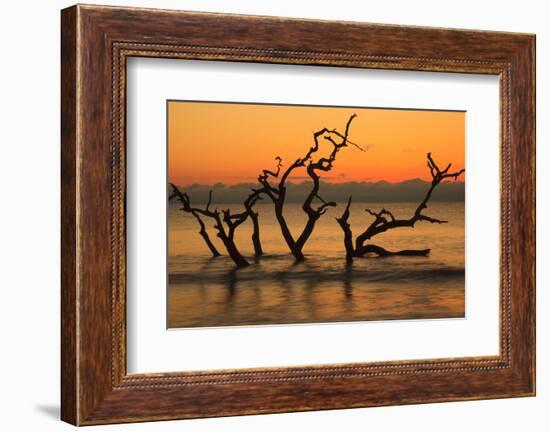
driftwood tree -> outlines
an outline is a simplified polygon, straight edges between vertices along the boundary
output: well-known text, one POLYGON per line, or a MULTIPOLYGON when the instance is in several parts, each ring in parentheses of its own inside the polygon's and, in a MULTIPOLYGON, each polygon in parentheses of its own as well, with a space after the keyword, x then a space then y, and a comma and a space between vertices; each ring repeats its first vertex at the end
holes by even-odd
POLYGON ((274 205, 274 211, 284 239, 291 252, 297 261, 302 261, 306 258, 303 253, 303 248, 313 231, 316 223, 329 207, 336 207, 336 202, 327 202, 319 195, 320 183, 320 173, 330 171, 333 167, 338 152, 343 148, 352 145, 363 151, 363 149, 348 139, 350 126, 356 116, 354 113, 347 121, 344 133, 324 128, 313 133, 313 144, 303 157, 297 159, 282 172, 282 158, 276 157, 277 165, 275 171, 264 169, 258 178, 261 188, 252 191, 258 194, 264 194, 270 198, 274 205), (291 232, 284 214, 284 208, 287 190, 287 181, 290 175, 297 169, 305 166, 307 174, 312 182, 312 187, 304 201, 302 207, 307 216, 307 221, 300 234, 295 238, 291 232), (320 148, 320 138, 332 144, 332 149, 328 157, 320 157, 316 160, 314 159, 320 148), (270 179, 279 180, 273 185, 270 179))
POLYGON ((356 257, 361 257, 371 254, 379 256, 406 255, 404 256, 425 256, 429 254, 430 249, 409 249, 397 251, 390 251, 380 246, 368 242, 374 237, 391 229, 406 227, 414 227, 417 222, 423 221, 440 224, 447 223, 447 221, 434 218, 424 214, 423 212, 426 208, 434 190, 442 181, 448 178, 453 178, 456 180, 464 171, 464 169, 454 172, 449 172, 451 166, 450 162, 445 169, 441 170, 434 161, 430 152, 427 155, 427 165, 430 171, 432 178, 431 184, 424 198, 418 206, 412 216, 406 219, 398 219, 389 211, 383 208, 377 212, 370 209, 364 210, 374 218, 370 225, 359 235, 353 241, 353 236, 349 221, 351 201, 350 197, 343 213, 337 220, 344 233, 344 242, 347 260, 350 261, 356 257))
POLYGON ((260 195, 255 192, 250 194, 244 203, 244 210, 239 213, 232 214, 229 209, 222 210, 221 212, 217 209, 212 210, 210 207, 212 202, 212 191, 210 191, 208 200, 204 208, 200 208, 192 206, 188 194, 180 191, 176 185, 170 184, 173 192, 169 199, 178 199, 182 205, 181 210, 191 214, 198 221, 200 228, 199 233, 202 237, 210 251, 214 257, 220 256, 219 252, 208 235, 206 227, 202 217, 211 218, 214 222, 214 226, 220 239, 231 258, 238 267, 243 267, 250 264, 240 252, 235 242, 235 230, 250 217, 252 221, 253 227, 252 241, 254 246, 255 254, 258 256, 262 254, 259 230, 258 214, 253 209, 256 202, 260 199, 260 195))

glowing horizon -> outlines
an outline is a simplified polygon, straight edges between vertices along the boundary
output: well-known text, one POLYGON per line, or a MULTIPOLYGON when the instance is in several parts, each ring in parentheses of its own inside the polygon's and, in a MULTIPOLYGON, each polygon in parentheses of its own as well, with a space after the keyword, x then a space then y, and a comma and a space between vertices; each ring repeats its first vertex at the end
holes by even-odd
MULTIPOLYGON (((332 184, 353 184, 370 183, 372 184, 380 182, 385 182, 389 184, 399 184, 404 182, 417 180, 421 180, 425 182, 429 182, 429 179, 424 179, 417 177, 413 178, 410 178, 397 181, 377 180, 373 181, 325 181, 322 177, 320 180, 321 183, 325 182, 332 184)), ((204 183, 196 182, 184 184, 176 183, 178 182, 168 181, 177 186, 185 187, 196 186, 207 187, 222 186, 229 187, 227 186, 252 185, 257 183, 255 181, 245 182, 237 182, 229 184, 222 182, 208 183, 204 183)), ((290 184, 298 186, 304 183, 308 183, 311 181, 308 179, 304 179, 302 180, 288 180, 285 184, 290 184)), ((457 183, 459 184, 466 182, 462 179, 458 179, 456 180, 452 180, 453 183, 457 183)), ((271 181, 275 184, 277 181, 271 181)))
MULTIPOLYGON (((357 114, 350 128, 349 139, 367 150, 362 151, 352 146, 341 149, 331 172, 322 173, 321 180, 328 183, 375 182, 382 181, 396 183, 418 178, 428 182, 432 179, 426 164, 426 155, 429 151, 442 170, 451 162, 454 169, 464 169, 465 153, 465 111, 437 111, 394 109, 334 107, 207 102, 168 101, 168 180, 181 186, 223 184, 227 186, 254 183, 262 169, 275 169, 275 156, 282 157, 284 167, 305 154, 313 142, 312 132, 323 128, 343 130, 350 115, 357 114)), ((299 168, 288 180, 296 184, 308 180, 304 168, 299 168)), ((324 142, 318 154, 325 155, 331 150, 331 144, 324 142)))

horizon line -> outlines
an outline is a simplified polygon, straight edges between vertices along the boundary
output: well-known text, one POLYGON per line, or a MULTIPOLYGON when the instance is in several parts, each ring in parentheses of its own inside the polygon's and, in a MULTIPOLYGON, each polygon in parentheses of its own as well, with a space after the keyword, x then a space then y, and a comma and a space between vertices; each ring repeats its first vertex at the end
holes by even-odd
MULTIPOLYGON (((408 179, 394 182, 386 180, 379 180, 371 181, 367 180, 361 181, 337 181, 337 182, 320 179, 321 184, 322 183, 334 185, 353 184, 370 184, 385 183, 395 185, 413 181, 420 181, 426 183, 430 183, 429 179, 428 181, 418 177, 408 179)), ((183 184, 173 183, 179 187, 201 186, 205 187, 222 186, 230 187, 231 186, 245 186, 258 185, 258 182, 243 182, 229 183, 219 182, 208 184, 207 183, 193 182, 194 183, 183 184)), ((310 182, 307 178, 299 182, 290 180, 286 180, 286 184, 299 185, 310 182)), ((465 184, 465 180, 455 180, 451 181, 447 181, 441 183, 454 183, 465 184)), ((173 182, 167 181, 168 185, 173 182)))

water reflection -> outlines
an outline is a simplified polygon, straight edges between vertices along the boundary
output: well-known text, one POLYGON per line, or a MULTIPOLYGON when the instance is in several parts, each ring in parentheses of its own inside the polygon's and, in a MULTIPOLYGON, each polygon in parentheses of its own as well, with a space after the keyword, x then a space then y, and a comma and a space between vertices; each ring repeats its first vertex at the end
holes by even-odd
POLYGON ((191 273, 169 274, 169 327, 184 327, 343 321, 446 317, 464 317, 464 272, 462 268, 445 267, 413 261, 425 258, 407 258, 399 257, 385 258, 382 267, 376 258, 350 262, 340 259, 333 258, 328 261, 313 257, 297 264, 287 255, 265 256, 256 265, 236 270, 228 257, 208 258, 200 263, 201 270, 191 273), (404 258, 408 269, 402 268, 404 258))

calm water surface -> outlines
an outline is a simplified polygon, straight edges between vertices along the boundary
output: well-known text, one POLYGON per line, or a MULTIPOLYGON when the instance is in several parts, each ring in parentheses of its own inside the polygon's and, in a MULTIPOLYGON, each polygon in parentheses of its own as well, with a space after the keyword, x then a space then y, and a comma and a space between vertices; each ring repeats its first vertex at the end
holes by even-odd
MULTIPOLYGON (((426 214, 450 221, 444 225, 418 223, 415 228, 394 229, 376 237, 374 243, 391 250, 432 248, 429 257, 396 256, 383 258, 374 257, 355 259, 352 265, 346 265, 342 231, 335 219, 343 209, 343 205, 330 209, 319 221, 304 250, 308 260, 297 264, 289 253, 269 203, 256 205, 260 216, 262 245, 266 256, 255 262, 250 238, 252 230, 248 223, 238 228, 236 236, 239 249, 253 264, 238 271, 228 256, 212 258, 198 231, 197 221, 173 204, 169 205, 168 224, 168 240, 169 246, 168 327, 188 327, 296 323, 365 321, 374 320, 464 317, 464 206, 462 202, 430 203, 426 214)), ((364 230, 372 218, 364 212, 365 208, 378 209, 385 207, 397 216, 410 217, 418 203, 354 203, 350 220, 354 236, 364 230)), ((299 204, 289 204, 284 212, 291 228, 298 233, 306 220, 299 204)), ((225 252, 210 224, 209 234, 221 252, 225 252)), ((229 208, 241 211, 241 204, 229 208)))

